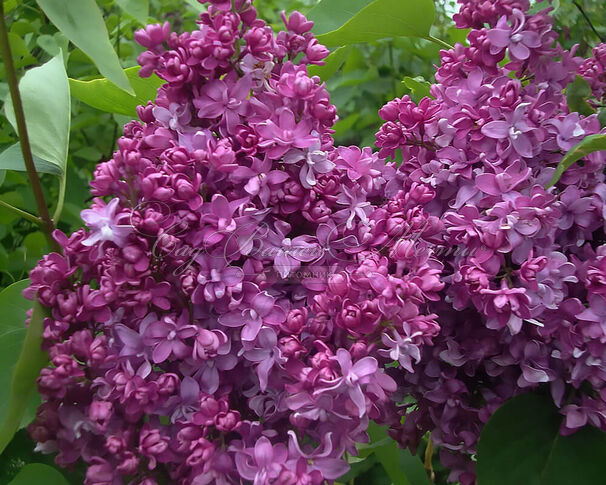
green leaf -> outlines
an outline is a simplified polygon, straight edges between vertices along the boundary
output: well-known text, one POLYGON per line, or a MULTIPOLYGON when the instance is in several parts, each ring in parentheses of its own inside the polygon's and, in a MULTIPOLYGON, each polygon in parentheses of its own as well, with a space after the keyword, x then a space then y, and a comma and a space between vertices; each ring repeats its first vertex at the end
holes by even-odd
POLYGON ((69 79, 72 95, 87 104, 102 111, 121 114, 133 117, 136 116, 136 107, 139 105, 144 105, 150 100, 155 100, 157 93, 157 89, 165 82, 154 74, 148 78, 141 78, 138 74, 140 67, 133 67, 124 71, 135 91, 135 96, 132 96, 119 89, 106 78, 98 79, 90 81, 82 81, 73 79, 69 79))
POLYGON ((25 66, 37 63, 36 58, 31 55, 24 40, 19 36, 13 33, 8 33, 9 42, 15 68, 19 69, 25 66))
MULTIPOLYGON (((329 46, 339 46, 357 43, 370 42, 389 37, 409 36, 425 38, 429 38, 429 30, 433 22, 435 15, 433 0, 375 0, 357 12, 339 28, 317 36, 320 42, 329 46)), ((346 9, 351 0, 325 0, 321 3, 329 2, 336 9, 346 9)))
POLYGON ((37 0, 38 4, 53 24, 70 39, 70 41, 90 57, 101 73, 120 88, 133 95, 135 94, 121 66, 120 61, 110 42, 109 37, 102 13, 94 0, 37 0))
POLYGON ((510 485, 514 484, 545 485, 597 484, 604 482, 603 460, 606 455, 606 433, 591 427, 586 427, 569 436, 561 436, 558 431, 563 418, 560 414, 550 398, 533 394, 525 394, 508 401, 495 412, 482 431, 478 449, 477 477, 479 485, 510 485))
POLYGON ((596 112, 586 101, 592 96, 592 91, 590 86, 585 79, 577 75, 574 81, 567 86, 565 91, 568 105, 571 111, 578 112, 584 116, 588 116, 596 112))
POLYGON ((52 56, 57 56, 62 50, 64 55, 64 61, 68 55, 68 48, 69 40, 65 35, 60 32, 56 32, 53 36, 44 34, 37 37, 36 42, 39 46, 52 56))
POLYGON ((4 10, 7 14, 11 12, 17 5, 17 0, 4 0, 3 5, 4 3, 4 10))
POLYGON ((338 479, 338 482, 347 483, 369 470, 377 463, 375 455, 372 454, 366 458, 361 459, 353 461, 349 460, 350 462, 350 470, 344 475, 338 479))
MULTIPOLYGON (((22 154, 20 144, 16 143, 0 153, 0 169, 7 170, 26 171, 25 163, 22 154)), ((38 172, 43 173, 47 173, 62 176, 63 173, 61 167, 55 164, 42 159, 34 155, 34 164, 38 172)))
POLYGON ((413 97, 416 102, 425 97, 430 97, 430 91, 431 83, 425 80, 422 76, 418 76, 414 78, 408 76, 403 78, 403 83, 407 88, 411 90, 413 97))
POLYGON ((33 303, 22 297, 21 293, 29 284, 29 280, 23 280, 9 286, 0 293, 0 307, 4 316, 0 321, 0 424, 4 419, 8 410, 10 384, 13 370, 19 354, 26 332, 26 328, 24 324, 26 317, 26 311, 32 307, 33 303))
POLYGON ((133 17, 143 25, 147 25, 149 14, 149 0, 116 0, 116 2, 124 12, 133 17))
POLYGON ((3 395, 0 401, 3 407, 2 422, 0 429, 0 454, 5 449, 20 426, 25 412, 31 399, 35 398, 35 383, 41 369, 48 361, 48 356, 41 348, 42 341, 43 321, 48 311, 36 301, 29 325, 25 330, 25 312, 31 304, 20 295, 20 291, 30 283, 26 280, 12 285, 0 293, 0 306, 3 310, 3 318, 0 331, 2 337, 1 358, 2 391, 3 395))
POLYGON ((324 81, 325 81, 332 77, 344 64, 353 46, 345 46, 337 49, 328 56, 325 60, 325 64, 322 66, 312 65, 308 67, 308 72, 310 76, 319 76, 324 81))
POLYGON ((198 13, 204 11, 205 9, 203 5, 201 4, 196 0, 185 0, 186 3, 198 13))
POLYGON ((559 164, 551 180, 545 188, 549 188, 556 184, 564 172, 577 161, 586 156, 594 152, 601 151, 606 151, 606 134, 596 134, 587 136, 585 139, 568 151, 559 164))
POLYGON ((65 478, 58 470, 50 466, 39 463, 31 463, 24 466, 13 480, 7 485, 32 485, 36 484, 53 485, 69 485, 68 481, 65 478))
POLYGON ((419 457, 412 454, 408 449, 400 449, 399 463, 401 469, 405 471, 409 485, 431 485, 431 481, 430 481, 422 461, 419 457))
MULTIPOLYGON (((55 165, 56 169, 53 173, 64 174, 67 159, 69 139, 71 100, 69 94, 69 85, 61 53, 42 66, 28 70, 21 80, 19 85, 30 142, 33 154, 43 160, 55 165)), ((12 102, 9 95, 5 103, 6 116, 16 130, 16 122, 12 102)))
POLYGON ((323 0, 310 10, 306 15, 308 19, 314 22, 313 32, 317 35, 319 35, 334 31, 338 29, 362 9, 374 1, 372 0, 323 0))
POLYGON ((401 467, 399 462, 400 458, 400 449, 395 441, 388 436, 386 432, 386 427, 378 425, 371 420, 367 431, 373 444, 372 451, 387 473, 394 484, 403 485, 410 484, 404 471, 401 467))

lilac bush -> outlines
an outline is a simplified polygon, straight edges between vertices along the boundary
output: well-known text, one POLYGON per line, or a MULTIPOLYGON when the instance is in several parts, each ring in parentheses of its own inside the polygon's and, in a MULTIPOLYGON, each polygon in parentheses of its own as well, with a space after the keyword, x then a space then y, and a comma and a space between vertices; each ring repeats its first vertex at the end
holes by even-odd
POLYGON ((147 50, 139 58, 143 77, 155 73, 165 81, 153 103, 137 108, 140 120, 128 123, 112 159, 97 166, 91 186, 95 201, 81 215, 87 227, 69 235, 54 233, 64 253, 47 255, 32 272, 27 295, 51 309, 44 323, 44 345, 51 359, 37 381, 43 402, 29 430, 42 452, 57 453, 56 463, 71 468, 81 459, 87 466, 85 485, 224 484, 319 484, 336 480, 348 470, 345 454, 357 455, 356 443, 367 443, 369 420, 390 426, 390 435, 414 451, 428 431, 453 482, 475 484, 474 457, 483 424, 507 398, 541 387, 548 389, 565 418, 560 432, 570 434, 587 424, 606 430, 606 377, 602 361, 606 356, 606 190, 604 153, 593 153, 566 171, 553 187, 550 182, 564 154, 588 135, 602 132, 598 118, 569 111, 564 89, 579 74, 590 84, 597 107, 606 94, 606 50, 602 44, 587 61, 559 46, 548 9, 530 15, 528 0, 461 0, 456 26, 471 29, 467 43, 442 52, 431 95, 414 104, 408 96, 390 102, 379 111, 385 122, 377 134, 378 154, 368 147, 335 147, 332 134, 337 115, 324 84, 306 68, 323 63, 329 52, 310 32, 313 24, 297 11, 283 18, 286 29, 276 34, 256 14, 250 0, 211 0, 194 33, 172 34, 169 25, 149 25, 134 36, 147 50))
POLYGON ((416 183, 436 193, 424 210, 441 221, 440 242, 429 247, 415 240, 411 255, 424 251, 444 264, 441 280, 445 288, 427 309, 438 315, 440 333, 415 356, 417 364, 396 376, 402 394, 414 396, 414 404, 404 405, 405 422, 392 428, 392 434, 403 445, 415 448, 428 430, 433 443, 440 447, 440 462, 451 469, 450 480, 464 484, 475 483, 473 458, 483 424, 506 399, 545 385, 564 417, 560 433, 569 435, 587 424, 606 430, 606 385, 603 361, 606 355, 605 310, 606 266, 604 152, 593 153, 566 171, 554 187, 548 188, 556 167, 565 153, 589 134, 603 133, 596 115, 586 116, 570 111, 563 91, 579 72, 591 85, 596 102, 604 98, 606 58, 603 44, 594 50, 594 58, 584 61, 559 46, 548 9, 529 15, 529 1, 498 1, 459 0, 461 10, 454 18, 459 28, 473 28, 468 36, 469 47, 457 44, 453 50, 443 51, 431 94, 416 105, 407 97, 390 102, 379 112, 385 122, 376 136, 381 156, 392 156, 399 150, 404 160, 390 184, 407 189, 416 183))
POLYGON ((427 311, 426 302, 439 299, 441 265, 435 258, 414 253, 414 247, 398 239, 405 233, 417 233, 419 241, 438 243, 442 224, 423 209, 433 199, 434 191, 422 183, 405 187, 396 177, 395 165, 379 158, 370 148, 335 147, 331 134, 337 113, 320 78, 308 76, 306 65, 322 63, 328 52, 309 32, 313 24, 296 12, 284 18, 286 29, 276 35, 257 15, 249 0, 211 2, 195 33, 171 34, 168 24, 149 26, 135 34, 137 41, 148 49, 139 58, 144 76, 155 73, 166 81, 155 102, 138 108, 140 120, 128 123, 112 159, 97 166, 91 186, 96 200, 82 215, 87 227, 69 236, 55 233, 64 255, 50 254, 32 271, 28 294, 52 310, 44 325, 44 345, 52 358, 37 382, 44 401, 30 430, 41 451, 57 452, 56 463, 69 468, 82 459, 88 466, 85 485, 128 483, 150 485, 165 481, 177 484, 240 483, 318 484, 336 479, 348 469, 343 453, 356 454, 356 443, 366 442, 369 419, 392 424, 400 419, 391 396, 398 386, 384 366, 395 359, 408 369, 439 330, 433 314, 427 311))

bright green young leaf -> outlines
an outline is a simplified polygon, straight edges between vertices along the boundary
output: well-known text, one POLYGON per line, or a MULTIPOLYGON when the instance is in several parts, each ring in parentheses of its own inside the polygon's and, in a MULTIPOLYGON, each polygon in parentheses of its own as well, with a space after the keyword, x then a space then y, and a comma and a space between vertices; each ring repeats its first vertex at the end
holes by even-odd
MULTIPOLYGON (((20 144, 16 143, 11 146, 0 153, 0 169, 7 170, 26 171, 25 163, 22 154, 20 144)), ((50 173, 58 176, 62 176, 62 169, 57 165, 42 159, 34 155, 34 163, 38 172, 43 173, 50 173)))
POLYGON ((147 25, 149 14, 149 0, 116 0, 116 2, 124 12, 133 17, 143 25, 147 25))
POLYGON ((17 475, 8 485, 32 485, 36 484, 53 485, 69 485, 69 483, 61 473, 57 469, 47 465, 39 463, 30 463, 23 467, 17 475))
POLYGON ((325 64, 322 66, 312 65, 308 67, 309 76, 319 76, 324 82, 330 78, 343 66, 353 46, 345 46, 337 49, 328 56, 325 60, 325 64))
POLYGON ((547 186, 549 188, 556 184, 564 172, 577 161, 586 156, 594 152, 601 151, 606 151, 606 134, 596 134, 585 137, 585 139, 568 151, 557 167, 555 172, 551 180, 547 186))
POLYGON ((5 0, 3 1, 4 5, 4 9, 5 13, 10 13, 17 5, 17 0, 5 0))
POLYGON ((3 310, 3 319, 0 329, 2 342, 0 371, 2 375, 3 385, 0 392, 4 394, 0 400, 3 407, 2 423, 0 429, 0 454, 5 449, 22 423, 24 415, 30 402, 35 396, 35 383, 41 369, 48 362, 48 356, 41 348, 42 341, 43 321, 47 313, 46 309, 36 302, 28 328, 24 327, 26 306, 32 303, 21 298, 20 291, 30 282, 21 281, 5 289, 0 295, 0 306, 3 310))
MULTIPOLYGON (((357 43, 368 42, 390 37, 408 36, 425 38, 429 37, 429 30, 434 20, 435 14, 433 0, 375 0, 354 14, 347 22, 337 29, 317 36, 320 42, 329 46, 339 46, 357 43)), ((329 2, 336 7, 346 8, 351 0, 323 0, 329 2)))
MULTIPOLYGON (((61 54, 41 66, 28 70, 20 81, 19 85, 31 147, 34 155, 56 166, 56 171, 51 173, 64 174, 67 159, 69 139, 71 101, 69 93, 69 84, 61 54)), ((16 123, 12 103, 10 96, 6 98, 5 107, 6 116, 16 130, 16 123)))
POLYGON ((110 42, 106 26, 101 11, 94 0, 37 0, 38 4, 53 24, 69 38, 71 42, 92 59, 102 75, 106 77, 122 89, 133 95, 135 94, 120 64, 119 59, 110 42))
POLYGON ((590 427, 584 428, 570 436, 564 437, 559 434, 559 428, 563 418, 560 414, 550 398, 532 394, 525 394, 512 399, 499 408, 483 429, 479 443, 477 469, 478 485, 505 485, 520 484, 545 485, 597 484, 604 482, 603 460, 606 455, 606 433, 590 427))
POLYGON ((430 91, 431 83, 427 81, 422 77, 418 76, 414 78, 408 76, 403 78, 403 83, 407 88, 411 90, 414 100, 417 102, 424 97, 430 97, 430 91))
POLYGON ((196 12, 201 12, 204 10, 204 6, 200 4, 197 0, 185 0, 185 2, 191 6, 196 12))
POLYGON ((102 111, 121 114, 133 117, 136 116, 136 107, 139 105, 145 105, 147 101, 155 99, 157 94, 157 89, 165 82, 154 74, 148 78, 141 78, 138 74, 140 67, 133 67, 124 71, 135 91, 136 95, 131 96, 119 89, 106 78, 98 79, 90 81, 82 81, 73 79, 69 79, 72 95, 87 104, 102 111))
POLYGON ((317 35, 325 34, 336 30, 342 26, 364 7, 373 2, 373 0, 323 0, 310 10, 306 15, 308 19, 314 21, 313 32, 317 35))
POLYGON ((596 112, 587 102, 587 99, 591 97, 592 93, 590 85, 580 76, 576 76, 575 80, 567 86, 565 91, 568 105, 569 105, 571 111, 575 111, 587 116, 588 116, 596 112))

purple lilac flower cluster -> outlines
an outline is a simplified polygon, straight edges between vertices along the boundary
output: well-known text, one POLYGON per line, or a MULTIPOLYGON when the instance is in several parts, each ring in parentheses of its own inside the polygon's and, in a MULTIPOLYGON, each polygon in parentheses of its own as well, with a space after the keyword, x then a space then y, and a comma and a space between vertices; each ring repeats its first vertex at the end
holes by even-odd
POLYGON ((593 49, 593 57, 586 59, 581 65, 579 69, 579 74, 589 83, 592 90, 592 95, 598 103, 603 105, 606 100, 606 43, 602 43, 593 49))
POLYGON ((213 1, 201 16, 199 31, 177 35, 166 25, 152 25, 136 33, 136 40, 148 49, 139 59, 144 76, 154 72, 166 81, 154 102, 138 108, 140 120, 128 123, 112 159, 97 166, 92 186, 96 198, 91 208, 81 212, 87 227, 69 236, 56 232, 63 254, 51 253, 31 272, 32 285, 25 293, 52 310, 44 322, 44 344, 52 360, 39 376, 38 387, 44 401, 29 431, 43 452, 58 452, 56 463, 70 468, 80 459, 87 463, 86 485, 221 484, 318 484, 335 480, 347 470, 344 452, 356 454, 355 442, 367 442, 367 422, 399 423, 399 416, 391 396, 398 386, 384 366, 396 360, 409 371, 439 330, 435 315, 427 311, 427 301, 439 301, 442 265, 423 248, 438 244, 445 224, 427 211, 437 192, 426 183, 399 180, 394 163, 386 163, 368 148, 335 147, 331 135, 337 112, 319 78, 307 75, 307 64, 320 64, 329 52, 309 33, 313 24, 296 12, 284 20, 287 29, 275 35, 247 0, 213 1))
POLYGON ((602 131, 596 115, 585 117, 569 111, 563 91, 579 71, 590 81, 597 97, 604 93, 606 58, 604 45, 594 50, 595 58, 584 62, 558 46, 548 9, 528 15, 528 0, 459 0, 462 9, 454 18, 459 28, 471 28, 467 46, 459 44, 452 50, 442 52, 431 97, 414 104, 407 96, 389 103, 379 111, 385 123, 376 135, 381 157, 401 151, 403 161, 390 185, 422 185, 437 194, 423 209, 442 223, 441 243, 427 249, 444 264, 440 300, 430 304, 431 311, 437 314, 441 330, 431 346, 424 347, 413 373, 403 371, 397 379, 402 393, 412 395, 416 402, 408 406, 403 424, 392 429, 392 435, 404 445, 415 448, 426 431, 440 448, 441 462, 452 470, 449 479, 464 485, 475 483, 473 459, 482 426, 504 400, 544 385, 565 417, 560 431, 567 435, 587 424, 606 430, 606 215, 605 152, 593 153, 566 171, 555 187, 546 188, 564 154, 585 137, 602 131))

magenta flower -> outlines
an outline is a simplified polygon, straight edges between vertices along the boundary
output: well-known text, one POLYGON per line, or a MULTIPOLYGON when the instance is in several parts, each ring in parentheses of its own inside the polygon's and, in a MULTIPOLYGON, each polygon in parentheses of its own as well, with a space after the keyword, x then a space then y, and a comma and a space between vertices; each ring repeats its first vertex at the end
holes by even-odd
POLYGON ((252 481, 254 485, 262 485, 276 480, 288 456, 286 445, 280 443, 273 445, 267 437, 263 436, 257 440, 252 450, 237 452, 235 461, 236 466, 240 474, 244 479, 252 481))
POLYGON ((316 185, 316 174, 322 174, 329 173, 336 165, 327 158, 327 153, 321 150, 319 141, 305 150, 293 149, 285 154, 283 160, 285 164, 290 165, 303 161, 303 164, 299 172, 299 178, 303 187, 309 189, 316 185))
POLYGON ((507 121, 492 121, 485 124, 481 130, 485 136, 499 140, 506 140, 520 156, 529 158, 533 156, 533 144, 531 134, 534 128, 527 123, 527 103, 521 103, 516 108, 514 112, 506 114, 507 121))
POLYGON ((129 216, 124 213, 119 213, 120 200, 114 197, 107 205, 100 199, 95 199, 96 207, 93 209, 87 209, 82 211, 81 216, 87 226, 91 231, 90 235, 81 243, 86 246, 92 246, 99 242, 110 241, 120 247, 124 246, 128 237, 133 231, 132 225, 128 224, 129 216))
POLYGON ((504 49, 507 48, 512 56, 520 60, 525 60, 529 58, 530 54, 530 49, 541 47, 541 38, 538 32, 531 29, 525 29, 525 14, 518 9, 513 9, 511 16, 512 27, 510 27, 506 15, 500 18, 495 28, 490 29, 487 33, 487 37, 491 43, 490 52, 495 54, 504 49))
POLYGON ((161 363, 171 358, 182 359, 188 356, 191 352, 190 347, 183 341, 196 335, 197 331, 196 326, 185 324, 190 319, 185 311, 176 321, 174 317, 166 316, 155 322, 149 324, 145 331, 144 340, 145 344, 153 347, 152 357, 153 363, 161 363))
POLYGON ((311 147, 318 139, 311 134, 312 128, 311 123, 307 120, 303 120, 297 124, 293 113, 290 109, 282 108, 276 112, 276 118, 256 125, 256 130, 263 139, 259 144, 260 147, 268 149, 267 153, 270 158, 275 159, 281 158, 289 149, 293 147, 301 149, 311 147))
POLYGON ((240 121, 241 116, 247 115, 249 107, 247 99, 252 86, 252 82, 251 78, 245 76, 237 80, 232 76, 228 76, 223 79, 215 79, 206 84, 201 88, 198 96, 194 98, 193 103, 198 110, 198 116, 201 118, 221 118, 225 124, 229 132, 233 132, 240 121))
POLYGON ((268 384, 268 377, 274 365, 280 365, 286 363, 287 359, 284 358, 280 349, 277 345, 277 337, 275 332, 269 328, 261 328, 257 337, 255 347, 244 352, 244 357, 249 361, 257 363, 257 373, 259 377, 259 384, 261 391, 266 391, 268 384))
POLYGON ((257 336, 263 324, 274 325, 278 325, 286 320, 286 312, 275 303, 275 299, 266 292, 261 292, 253 295, 249 289, 249 306, 241 310, 229 312, 224 314, 219 317, 219 323, 227 327, 242 327, 241 334, 243 340, 248 341, 254 340, 257 336))
POLYGON ((241 290, 244 274, 241 268, 227 265, 224 255, 216 253, 211 255, 203 254, 199 255, 196 259, 200 269, 197 278, 198 285, 192 293, 192 302, 198 304, 205 302, 214 302, 224 297, 229 293, 241 290))
POLYGON ((361 385, 369 383, 372 376, 378 372, 378 365, 377 360, 372 357, 365 357, 353 364, 350 353, 344 349, 339 349, 335 358, 340 366, 341 376, 334 379, 324 381, 325 387, 320 388, 315 394, 321 394, 327 392, 346 393, 357 409, 359 417, 363 416, 366 411, 367 405, 361 385))

